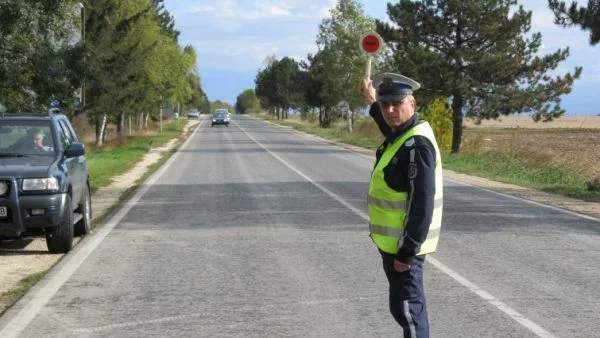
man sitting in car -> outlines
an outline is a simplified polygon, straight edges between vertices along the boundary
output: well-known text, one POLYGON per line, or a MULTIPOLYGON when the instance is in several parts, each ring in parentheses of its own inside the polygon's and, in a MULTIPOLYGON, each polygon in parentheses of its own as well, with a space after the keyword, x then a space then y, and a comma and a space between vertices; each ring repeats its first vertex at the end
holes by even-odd
POLYGON ((54 149, 49 146, 44 145, 44 141, 45 135, 40 128, 35 127, 27 130, 27 135, 18 140, 13 146, 13 148, 26 151, 28 150, 51 151, 54 149))

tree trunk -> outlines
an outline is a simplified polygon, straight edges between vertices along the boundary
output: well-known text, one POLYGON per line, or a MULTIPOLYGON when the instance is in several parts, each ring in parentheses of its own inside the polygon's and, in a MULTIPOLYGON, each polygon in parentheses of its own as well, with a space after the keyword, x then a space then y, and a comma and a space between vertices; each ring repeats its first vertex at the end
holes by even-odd
POLYGON ((121 138, 123 136, 124 122, 124 114, 121 112, 117 114, 117 137, 121 138))
POLYGON ((353 112, 350 110, 348 110, 347 113, 347 128, 349 133, 352 133, 353 131, 353 112))
POLYGON ((324 120, 323 116, 324 112, 323 113, 323 108, 322 105, 319 109, 319 126, 322 127, 323 127, 323 120, 324 120))
POLYGON ((107 114, 103 114, 101 119, 97 119, 96 122, 96 147, 101 147, 105 138, 105 127, 107 118, 107 114))
POLYGON ((453 132, 452 147, 451 152, 457 155, 460 151, 463 131, 463 113, 462 115, 463 99, 462 94, 458 93, 455 93, 452 98, 453 122, 453 132))

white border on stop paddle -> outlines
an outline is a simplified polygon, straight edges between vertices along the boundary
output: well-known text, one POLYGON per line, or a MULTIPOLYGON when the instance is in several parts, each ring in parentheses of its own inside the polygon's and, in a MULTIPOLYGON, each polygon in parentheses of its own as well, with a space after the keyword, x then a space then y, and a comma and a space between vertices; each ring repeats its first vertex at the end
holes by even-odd
POLYGON ((374 32, 370 32, 366 34, 359 40, 359 46, 362 51, 368 56, 367 60, 366 69, 366 73, 365 77, 366 79, 370 79, 371 75, 371 66, 372 56, 380 52, 382 48, 384 42, 382 38, 378 33, 374 32), (377 49, 373 52, 369 52, 365 50, 363 46, 363 41, 368 37, 370 37, 373 36, 377 38, 379 42, 379 45, 377 49))

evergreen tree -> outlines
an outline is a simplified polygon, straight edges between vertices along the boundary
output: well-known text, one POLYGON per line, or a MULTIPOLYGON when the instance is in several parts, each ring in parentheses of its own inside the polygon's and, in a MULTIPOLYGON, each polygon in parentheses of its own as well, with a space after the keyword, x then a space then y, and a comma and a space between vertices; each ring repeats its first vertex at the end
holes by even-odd
POLYGON ((420 103, 427 105, 428 101, 438 96, 451 98, 451 106, 453 113, 453 129, 452 152, 459 153, 462 138, 463 116, 473 117, 477 120, 494 118, 515 113, 530 113, 535 120, 551 120, 565 113, 560 104, 560 96, 569 93, 574 80, 580 77, 581 67, 576 67, 574 72, 553 76, 549 74, 570 55, 568 48, 546 55, 539 55, 542 37, 538 32, 526 37, 531 27, 531 12, 524 10, 522 6, 511 8, 516 4, 516 0, 428 0, 418 1, 402 0, 397 4, 388 4, 388 14, 393 24, 377 21, 378 31, 395 51, 390 68, 413 78, 422 84, 423 89, 416 92, 420 103))
POLYGON ((180 34, 180 32, 175 29, 175 20, 173 16, 166 10, 163 4, 164 0, 153 0, 153 5, 155 9, 158 16, 158 20, 163 30, 163 32, 172 37, 177 41, 180 34))
POLYGON ((576 1, 572 2, 568 9, 565 2, 554 0, 549 0, 549 6, 555 15, 555 23, 564 27, 574 26, 575 25, 580 27, 581 29, 590 31, 590 44, 593 45, 597 44, 600 40, 600 0, 588 0, 588 4, 587 7, 580 7, 576 1))

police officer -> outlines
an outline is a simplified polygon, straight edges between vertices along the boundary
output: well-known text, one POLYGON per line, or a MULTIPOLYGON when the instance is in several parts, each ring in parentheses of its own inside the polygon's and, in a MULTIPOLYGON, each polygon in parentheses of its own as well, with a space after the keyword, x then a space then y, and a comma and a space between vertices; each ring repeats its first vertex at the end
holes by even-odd
POLYGON ((432 129, 428 123, 420 120, 416 111, 416 102, 411 93, 421 87, 419 83, 402 75, 391 73, 384 73, 375 77, 373 81, 364 80, 361 86, 361 95, 371 106, 369 111, 386 139, 376 151, 376 160, 371 179, 368 196, 368 206, 370 222, 370 236, 381 254, 384 270, 389 283, 389 307, 393 316, 402 328, 405 338, 429 338, 428 318, 423 285, 423 266, 426 254, 435 251, 440 234, 442 207, 442 173, 440 153, 432 129))

